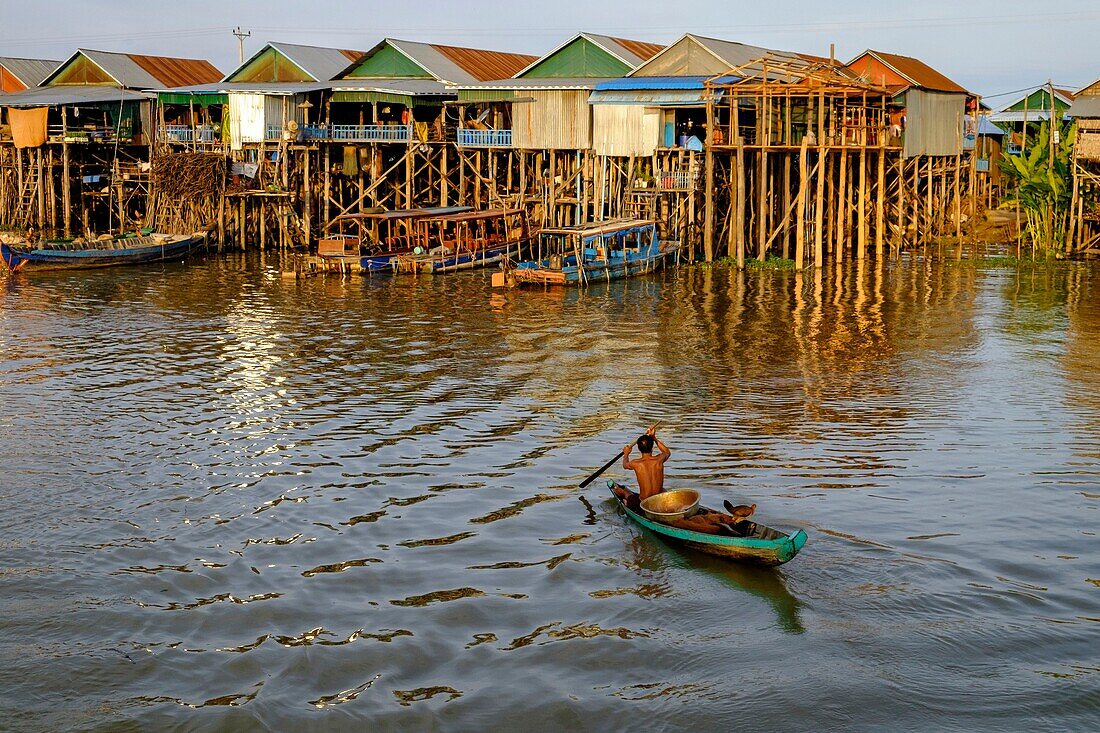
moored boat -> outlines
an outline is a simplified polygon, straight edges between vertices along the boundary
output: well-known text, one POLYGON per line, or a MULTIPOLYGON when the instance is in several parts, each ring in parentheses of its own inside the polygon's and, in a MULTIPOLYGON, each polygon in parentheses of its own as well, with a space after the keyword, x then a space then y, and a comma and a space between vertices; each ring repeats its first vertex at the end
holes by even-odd
POLYGON ((530 223, 526 211, 518 208, 501 208, 427 217, 416 223, 425 247, 424 251, 399 256, 395 261, 395 268, 402 271, 442 273, 497 264, 508 257, 521 257, 529 248, 532 235, 530 223))
POLYGON ((425 252, 427 247, 417 227, 417 222, 425 218, 471 211, 472 207, 432 207, 387 211, 379 208, 359 213, 343 214, 332 220, 326 228, 325 234, 318 241, 318 255, 322 258, 342 259, 346 258, 357 259, 363 272, 392 271, 395 258, 413 253, 418 249, 425 252))
POLYGON ((679 243, 659 241, 655 222, 641 219, 618 219, 560 228, 544 229, 541 233, 536 255, 537 259, 520 262, 494 278, 494 286, 512 286, 529 284, 552 285, 578 285, 645 274, 659 269, 667 259, 678 255, 679 243))
MULTIPOLYGON (((693 549, 709 554, 737 561, 762 565, 773 566, 784 564, 796 556, 807 541, 807 534, 801 528, 790 534, 744 519, 734 526, 741 536, 707 534, 677 527, 650 520, 640 513, 632 510, 615 494, 613 487, 618 486, 613 480, 607 482, 617 503, 630 518, 640 525, 666 538, 676 540, 693 549)), ((715 511, 701 506, 696 513, 711 513, 715 511)))
POLYGON ((0 241, 0 256, 11 272, 40 271, 62 269, 77 269, 171 261, 183 259, 205 244, 206 232, 196 232, 191 234, 169 234, 155 233, 118 237, 104 240, 27 242, 6 238, 0 241))

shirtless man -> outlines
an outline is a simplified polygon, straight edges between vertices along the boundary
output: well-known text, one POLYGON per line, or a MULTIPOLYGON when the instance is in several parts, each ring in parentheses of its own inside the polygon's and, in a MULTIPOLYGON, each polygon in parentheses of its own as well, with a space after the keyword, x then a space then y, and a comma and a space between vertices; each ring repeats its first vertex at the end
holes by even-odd
POLYGON ((634 471, 638 482, 639 492, 639 500, 644 500, 663 491, 664 465, 671 455, 671 451, 655 435, 656 427, 652 427, 637 440, 636 444, 642 454, 636 459, 631 461, 630 456, 633 445, 628 445, 623 448, 623 468, 634 471), (656 457, 652 453, 655 444, 660 452, 656 457))

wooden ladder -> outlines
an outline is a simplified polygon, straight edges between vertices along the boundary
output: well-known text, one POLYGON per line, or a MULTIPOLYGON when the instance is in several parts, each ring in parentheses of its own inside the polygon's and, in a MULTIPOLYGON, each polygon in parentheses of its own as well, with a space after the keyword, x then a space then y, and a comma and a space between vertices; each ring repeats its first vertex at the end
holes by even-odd
POLYGON ((627 191, 624 203, 624 213, 631 218, 642 219, 651 219, 655 218, 657 206, 657 190, 633 190, 627 191))
POLYGON ((13 217, 13 222, 16 227, 30 227, 37 223, 37 201, 39 181, 38 166, 32 163, 24 169, 23 184, 18 197, 13 217))

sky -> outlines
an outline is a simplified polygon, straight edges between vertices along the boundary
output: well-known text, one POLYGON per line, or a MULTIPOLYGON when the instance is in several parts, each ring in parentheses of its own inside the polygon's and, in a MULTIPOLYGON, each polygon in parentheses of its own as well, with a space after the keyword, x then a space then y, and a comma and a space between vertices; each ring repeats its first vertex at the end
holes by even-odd
POLYGON ((825 2, 690 0, 655 2, 648 0, 510 0, 422 0, 418 2, 251 0, 185 0, 181 2, 116 0, 0 0, 0 56, 65 59, 79 48, 208 59, 226 73, 237 65, 239 46, 232 30, 238 26, 252 35, 244 40, 246 58, 269 40, 366 50, 385 37, 543 55, 580 30, 668 44, 687 32, 778 49, 828 55, 830 43, 836 44, 836 57, 845 62, 867 48, 915 56, 984 98, 995 109, 1012 101, 1012 93, 1051 81, 1073 91, 1100 78, 1100 0, 1066 0, 1050 6, 1016 0, 920 0, 829 0, 825 2))

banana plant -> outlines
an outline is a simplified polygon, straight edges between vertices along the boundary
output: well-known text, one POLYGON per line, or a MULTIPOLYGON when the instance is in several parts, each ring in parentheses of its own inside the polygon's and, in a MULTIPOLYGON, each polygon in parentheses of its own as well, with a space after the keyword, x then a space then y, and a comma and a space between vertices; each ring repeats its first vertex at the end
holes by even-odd
POLYGON ((1011 183, 1015 184, 1015 192, 1002 202, 1002 206, 1017 204, 1026 217, 1025 235, 1034 249, 1057 253, 1065 253, 1067 246, 1066 238, 1072 195, 1072 159, 1076 128, 1074 122, 1055 122, 1057 134, 1051 159, 1050 122, 1044 122, 1029 146, 1018 155, 1003 155, 999 165, 1003 173, 1011 183))

